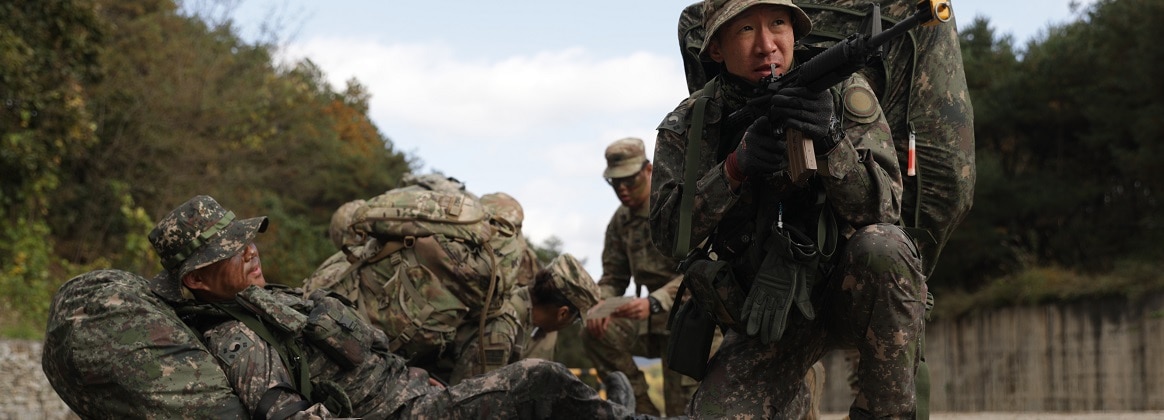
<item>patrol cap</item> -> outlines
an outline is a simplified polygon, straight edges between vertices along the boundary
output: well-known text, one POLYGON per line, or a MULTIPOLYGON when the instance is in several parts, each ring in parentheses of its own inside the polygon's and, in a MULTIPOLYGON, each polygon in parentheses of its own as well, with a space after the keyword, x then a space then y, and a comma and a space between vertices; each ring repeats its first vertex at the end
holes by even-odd
POLYGON ((347 232, 353 221, 356 210, 365 205, 367 200, 359 199, 341 205, 333 214, 328 229, 328 238, 335 244, 337 248, 342 248, 345 244, 345 237, 347 232))
POLYGON ((779 5, 788 7, 792 16, 794 35, 797 40, 811 32, 812 24, 806 13, 790 0, 703 0, 704 27, 707 29, 700 55, 703 56, 707 54, 707 49, 719 28, 725 23, 752 6, 763 4, 779 5))
POLYGON ((225 209, 212 197, 200 195, 192 198, 173 210, 156 224, 147 237, 161 261, 164 271, 151 280, 151 289, 163 297, 172 301, 184 300, 180 279, 190 272, 236 255, 259 233, 265 231, 269 222, 265 216, 239 220, 234 213, 225 209))
POLYGON ((605 155, 607 166, 603 174, 603 178, 621 178, 634 175, 641 170, 644 162, 646 162, 645 147, 642 139, 631 137, 618 140, 611 144, 606 148, 605 155))
POLYGON ((575 257, 568 253, 563 253, 551 261, 546 269, 550 271, 552 283, 583 316, 599 301, 599 290, 596 283, 575 257))
POLYGON ((502 219, 512 224, 519 229, 521 229, 524 218, 523 208, 517 200, 503 191, 482 195, 479 201, 489 212, 502 219))

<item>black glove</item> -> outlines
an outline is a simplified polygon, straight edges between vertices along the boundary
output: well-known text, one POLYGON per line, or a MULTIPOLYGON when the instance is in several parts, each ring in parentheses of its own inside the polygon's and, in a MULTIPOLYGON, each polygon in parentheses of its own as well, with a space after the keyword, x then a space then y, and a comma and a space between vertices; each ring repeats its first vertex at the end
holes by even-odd
POLYGON ((725 168, 729 176, 737 180, 742 180, 747 176, 763 176, 787 169, 789 164, 787 156, 786 146, 783 138, 777 139, 767 117, 760 117, 748 127, 742 139, 736 149, 728 157, 725 168))
POLYGON ((832 93, 827 90, 815 93, 804 87, 797 87, 784 89, 773 95, 770 102, 769 118, 775 123, 788 129, 796 129, 813 140, 816 153, 823 154, 836 145, 835 131, 829 129, 833 124, 834 109, 832 93))

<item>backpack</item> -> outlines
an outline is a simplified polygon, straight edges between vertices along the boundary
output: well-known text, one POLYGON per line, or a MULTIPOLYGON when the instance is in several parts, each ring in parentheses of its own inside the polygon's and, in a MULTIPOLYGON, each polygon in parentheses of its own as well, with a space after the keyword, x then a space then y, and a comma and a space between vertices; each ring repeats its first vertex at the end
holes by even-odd
POLYGON ((217 361, 204 346, 198 333, 188 327, 168 304, 152 293, 146 279, 134 274, 117 270, 99 270, 80 275, 66 282, 54 295, 49 312, 42 358, 42 367, 52 386, 70 408, 84 418, 248 418, 247 413, 229 384, 217 361))
MULTIPOLYGON (((878 89, 878 98, 893 133, 900 166, 905 173, 901 224, 917 242, 927 277, 931 274, 950 235, 972 207, 975 180, 973 114, 963 69, 955 22, 951 21, 937 26, 916 28, 886 44, 877 65, 866 67, 862 72, 878 89), (910 171, 910 143, 914 144, 915 171, 910 171)), ((871 24, 869 0, 827 0, 809 1, 795 0, 813 22, 813 31, 799 41, 804 46, 826 48, 854 33, 867 33, 871 24)), ((698 57, 704 37, 702 2, 684 8, 679 20, 678 35, 689 92, 697 91, 720 70, 719 64, 698 57)), ((887 28, 916 11, 917 0, 878 0, 882 8, 881 27, 887 28)))
POLYGON ((515 277, 503 273, 493 246, 515 237, 513 227, 495 219, 471 196, 455 191, 432 191, 421 188, 408 187, 389 191, 367 201, 355 210, 344 237, 344 250, 328 259, 306 282, 305 290, 328 288, 356 303, 360 313, 389 336, 391 351, 411 359, 438 355, 455 342, 457 328, 467 321, 483 322, 499 313, 504 298, 513 287, 515 277))

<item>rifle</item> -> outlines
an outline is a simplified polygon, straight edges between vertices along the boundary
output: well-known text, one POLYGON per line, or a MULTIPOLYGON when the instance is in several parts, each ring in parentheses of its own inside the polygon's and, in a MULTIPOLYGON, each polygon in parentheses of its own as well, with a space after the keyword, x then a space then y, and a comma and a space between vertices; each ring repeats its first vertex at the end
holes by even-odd
MULTIPOLYGON (((745 107, 729 115, 729 120, 738 121, 742 119, 753 120, 766 113, 768 104, 774 94, 786 88, 805 87, 814 92, 821 92, 843 81, 872 62, 880 56, 880 47, 889 41, 919 26, 930 26, 949 21, 953 13, 948 0, 920 0, 917 5, 915 13, 884 31, 880 30, 880 6, 872 2, 871 23, 869 34, 853 34, 781 76, 773 74, 760 80, 760 88, 765 94, 749 100, 745 107)), ((776 129, 776 135, 785 134, 789 163, 789 172, 794 183, 801 184, 817 171, 814 147, 812 141, 797 130, 781 127, 776 129)))

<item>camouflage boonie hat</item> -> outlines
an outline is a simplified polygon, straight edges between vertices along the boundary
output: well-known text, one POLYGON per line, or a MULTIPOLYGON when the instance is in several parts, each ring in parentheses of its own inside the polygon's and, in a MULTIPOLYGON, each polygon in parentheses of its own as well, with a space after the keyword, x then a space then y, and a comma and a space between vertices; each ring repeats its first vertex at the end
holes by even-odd
POLYGON ((725 23, 738 15, 750 7, 762 4, 769 4, 789 7, 792 16, 794 35, 797 40, 811 32, 812 24, 806 13, 799 7, 793 4, 792 0, 704 0, 703 5, 704 26, 706 29, 705 36, 700 55, 705 56, 711 41, 720 27, 725 23))
POLYGON ((351 232, 350 227, 352 224, 356 210, 365 205, 367 200, 359 199, 341 205, 333 214, 329 225, 328 234, 329 238, 337 248, 342 248, 345 244, 345 237, 347 232, 351 232))
POLYGON ((151 280, 151 288, 161 296, 172 301, 179 301, 191 298, 182 294, 181 279, 190 272, 236 255, 260 232, 264 232, 269 224, 266 216, 240 220, 236 219, 234 213, 225 209, 210 196, 201 195, 192 198, 175 209, 158 222, 148 237, 165 270, 151 280))
POLYGON ((564 252, 550 262, 545 269, 550 271, 553 286, 557 288, 580 312, 583 316, 594 306, 598 303, 600 293, 596 283, 576 258, 570 254, 564 252))
POLYGON ((645 153, 645 147, 643 141, 638 138, 628 137, 616 141, 607 147, 605 151, 605 157, 607 162, 607 166, 603 174, 603 178, 623 178, 637 174, 643 168, 643 163, 647 161, 645 153))
POLYGON ((479 201, 487 210, 496 216, 512 224, 519 229, 521 229, 524 218, 523 208, 517 200, 511 196, 503 192, 497 192, 481 196, 479 201))

